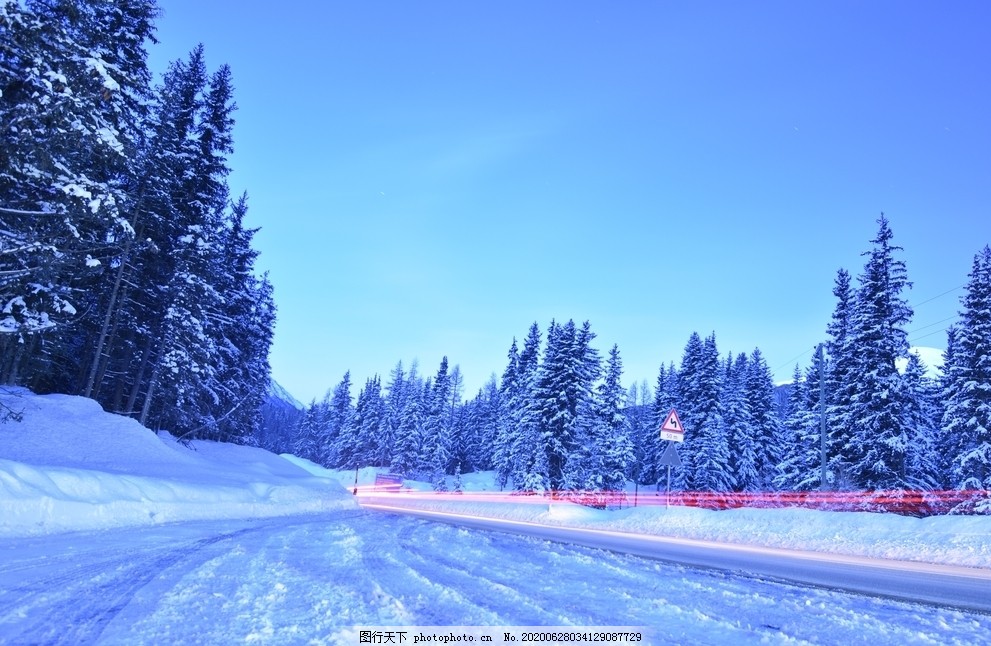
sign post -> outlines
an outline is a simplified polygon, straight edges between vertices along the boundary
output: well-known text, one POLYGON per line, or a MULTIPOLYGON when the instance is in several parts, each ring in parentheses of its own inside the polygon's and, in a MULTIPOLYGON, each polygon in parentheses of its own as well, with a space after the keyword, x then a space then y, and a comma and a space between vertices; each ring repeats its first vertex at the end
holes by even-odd
MULTIPOLYGON (((676 410, 672 408, 660 429, 660 436, 662 440, 678 443, 684 442, 684 429, 677 414, 676 410)), ((661 457, 658 465, 667 466, 666 508, 670 508, 671 470, 672 466, 679 467, 683 465, 674 443, 668 445, 661 457)))
POLYGON ((683 464, 674 444, 669 444, 662 455, 659 464, 667 467, 666 507, 670 507, 671 472, 672 466, 679 467, 683 464))

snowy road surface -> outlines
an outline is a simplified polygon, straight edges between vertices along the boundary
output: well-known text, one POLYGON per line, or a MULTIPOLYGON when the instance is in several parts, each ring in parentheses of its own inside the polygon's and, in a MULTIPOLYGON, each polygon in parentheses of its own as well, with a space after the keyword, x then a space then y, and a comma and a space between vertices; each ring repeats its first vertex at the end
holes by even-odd
POLYGON ((991 613, 991 570, 987 569, 849 556, 820 552, 773 548, 751 545, 675 538, 600 529, 551 526, 545 524, 418 509, 392 504, 390 499, 373 499, 362 503, 364 508, 425 518, 478 529, 499 530, 648 557, 683 564, 775 578, 785 581, 815 585, 918 602, 945 605, 991 613))
POLYGON ((538 539, 461 528, 420 519, 350 509, 330 514, 248 521, 208 521, 145 528, 0 540, 0 644, 228 644, 358 644, 354 626, 455 625, 520 626, 524 625, 651 626, 654 643, 689 644, 983 644, 991 641, 991 616, 748 579, 538 539))

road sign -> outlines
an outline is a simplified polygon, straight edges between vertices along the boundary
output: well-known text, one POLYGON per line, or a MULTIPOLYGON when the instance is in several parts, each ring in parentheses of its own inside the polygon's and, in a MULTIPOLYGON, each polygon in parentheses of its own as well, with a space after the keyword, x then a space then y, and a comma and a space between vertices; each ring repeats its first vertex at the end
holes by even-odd
POLYGON ((684 431, 675 409, 671 409, 665 421, 661 426, 660 431, 661 439, 677 442, 684 442, 684 431))
POLYGON ((660 466, 677 467, 681 467, 683 464, 678 453, 675 444, 668 444, 658 463, 660 466))

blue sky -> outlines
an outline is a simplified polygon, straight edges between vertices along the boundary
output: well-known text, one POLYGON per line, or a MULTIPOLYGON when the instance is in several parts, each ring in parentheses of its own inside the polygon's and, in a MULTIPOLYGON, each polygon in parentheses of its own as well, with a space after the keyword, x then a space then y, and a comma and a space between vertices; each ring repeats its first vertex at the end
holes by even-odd
POLYGON ((915 344, 945 348, 945 327, 953 321, 974 255, 991 241, 991 87, 989 81, 991 6, 984 2, 389 2, 260 2, 160 0, 163 11, 150 63, 157 72, 202 41, 211 70, 225 62, 232 67, 238 105, 231 191, 248 191, 260 268, 270 272, 280 313, 271 359, 274 377, 301 401, 319 398, 350 369, 354 383, 418 359, 421 374, 433 375, 443 355, 461 368, 470 398, 492 373, 501 374, 513 336, 522 338, 534 320, 544 330, 551 319, 590 321, 603 355, 616 342, 624 362, 624 383, 655 379, 659 365, 679 361, 690 333, 715 334, 722 354, 760 348, 778 378, 785 379, 822 339, 833 307, 832 284, 839 267, 859 275, 882 210, 889 219, 914 287, 907 296, 916 311, 909 335, 915 344))

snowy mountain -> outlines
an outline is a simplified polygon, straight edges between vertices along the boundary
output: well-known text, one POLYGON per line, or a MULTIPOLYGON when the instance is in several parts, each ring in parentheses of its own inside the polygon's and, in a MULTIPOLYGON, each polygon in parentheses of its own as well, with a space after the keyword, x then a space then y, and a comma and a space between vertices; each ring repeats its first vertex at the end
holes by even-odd
POLYGON ((285 453, 291 450, 293 434, 299 420, 304 413, 305 407, 275 380, 271 378, 266 398, 261 409, 262 419, 256 439, 260 447, 275 453, 285 453))
POLYGON ((288 405, 300 411, 304 410, 305 406, 294 397, 273 378, 270 381, 268 392, 268 398, 288 405))

